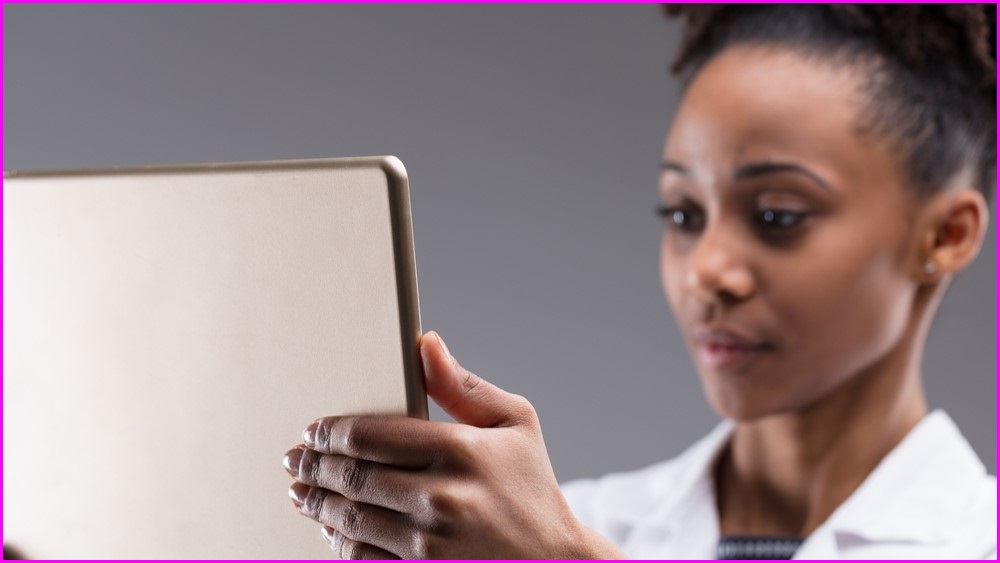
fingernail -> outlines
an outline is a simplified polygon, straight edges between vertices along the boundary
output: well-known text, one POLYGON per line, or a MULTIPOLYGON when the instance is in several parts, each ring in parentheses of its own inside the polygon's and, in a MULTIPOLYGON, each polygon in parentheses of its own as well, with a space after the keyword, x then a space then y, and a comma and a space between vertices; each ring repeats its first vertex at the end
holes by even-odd
POLYGON ((302 448, 296 447, 286 453, 283 459, 283 467, 293 476, 298 476, 300 465, 303 452, 302 448))
POLYGON ((445 353, 446 357, 449 361, 454 361, 448 349, 443 340, 438 333, 435 332, 435 336, 439 343, 445 353))
POLYGON ((310 487, 302 483, 296 482, 289 489, 289 495, 291 499, 296 505, 300 506, 304 504, 309 492, 310 487))
POLYGON ((321 527, 321 532, 323 536, 328 542, 332 542, 334 538, 334 530, 326 526, 321 527))
POLYGON ((303 440, 306 445, 310 447, 314 447, 316 443, 316 438, 317 430, 319 426, 319 422, 314 422, 307 426, 303 433, 303 440))

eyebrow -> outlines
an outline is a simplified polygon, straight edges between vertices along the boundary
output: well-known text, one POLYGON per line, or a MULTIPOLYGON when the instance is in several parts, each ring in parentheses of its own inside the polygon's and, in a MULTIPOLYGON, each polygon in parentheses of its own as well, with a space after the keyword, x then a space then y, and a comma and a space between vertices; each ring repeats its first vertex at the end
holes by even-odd
MULTIPOLYGON (((780 162, 761 162, 743 165, 737 168, 733 176, 734 180, 745 180, 769 174, 782 173, 794 173, 806 176, 826 191, 833 191, 827 182, 807 168, 794 163, 780 162)), ((690 174, 687 168, 676 162, 666 160, 661 163, 661 171, 669 171, 684 175, 690 174)))

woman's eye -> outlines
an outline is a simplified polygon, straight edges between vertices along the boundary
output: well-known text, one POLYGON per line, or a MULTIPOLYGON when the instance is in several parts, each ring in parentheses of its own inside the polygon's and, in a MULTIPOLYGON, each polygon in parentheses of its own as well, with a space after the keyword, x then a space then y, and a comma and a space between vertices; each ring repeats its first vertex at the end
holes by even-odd
POLYGON ((679 207, 661 206, 657 208, 657 214, 664 219, 668 227, 683 231, 693 231, 700 228, 700 216, 695 211, 679 207))
POLYGON ((757 215, 757 219, 760 225, 767 230, 776 231, 782 231, 789 230, 797 226, 806 217, 807 213, 772 209, 767 209, 760 211, 757 215))

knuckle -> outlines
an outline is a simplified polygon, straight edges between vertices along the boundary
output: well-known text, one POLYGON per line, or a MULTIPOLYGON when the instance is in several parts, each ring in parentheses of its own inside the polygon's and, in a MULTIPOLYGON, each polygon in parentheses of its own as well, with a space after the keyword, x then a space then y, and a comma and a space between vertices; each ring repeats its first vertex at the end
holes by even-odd
POLYGON ((318 453, 307 448, 303 450, 299 468, 299 473, 298 478, 310 486, 316 486, 319 482, 320 472, 321 458, 317 459, 318 453))
POLYGON ((423 505, 419 513, 414 515, 416 524, 410 529, 409 542, 410 559, 439 559, 446 558, 448 539, 455 536, 458 527, 454 519, 457 512, 457 499, 447 494, 435 494, 429 493, 423 496, 423 505))
POLYGON ((405 558, 408 559, 416 559, 421 560, 430 559, 428 550, 427 549, 427 541, 426 534, 421 531, 415 531, 408 535, 409 542, 408 543, 408 552, 405 558))
POLYGON ((424 532, 414 534, 414 539, 412 549, 414 553, 414 559, 420 559, 424 560, 431 559, 440 558, 439 540, 431 534, 424 532))
POLYGON ((302 505, 303 512, 312 517, 320 516, 327 494, 322 488, 312 487, 307 494, 302 505))
POLYGON ((315 437, 316 449, 324 453, 345 455, 353 457, 359 457, 365 442, 362 435, 366 425, 360 417, 328 417, 319 421, 315 437))
POLYGON ((341 464, 338 478, 340 487, 340 492, 347 497, 355 497, 365 491, 369 473, 366 462, 353 458, 345 458, 341 464))
POLYGON ((513 406, 517 411, 522 412, 526 412, 534 413, 535 411, 533 406, 527 398, 522 395, 516 394, 511 395, 511 402, 513 406))
POLYGON ((528 399, 521 395, 512 395, 511 402, 513 411, 525 422, 534 425, 538 425, 538 419, 537 412, 534 407, 528 399))
POLYGON ((412 534, 410 547, 414 559, 450 559, 453 554, 451 549, 455 540, 463 536, 462 527, 452 517, 439 513, 421 526, 412 534))
POLYGON ((481 439, 481 434, 478 429, 470 426, 456 426, 450 434, 447 440, 447 446, 451 452, 461 459, 467 459, 480 450, 482 446, 481 439))
POLYGON ((340 546, 343 540, 343 536, 340 532, 333 528, 330 528, 327 533, 324 533, 324 537, 325 537, 331 550, 339 555, 340 551, 340 546))
POLYGON ((329 417, 318 420, 313 438, 317 451, 330 452, 330 438, 332 435, 331 428, 336 422, 336 418, 329 417))
POLYGON ((363 451, 364 445, 364 440, 362 437, 362 430, 363 426, 358 418, 346 418, 341 420, 339 429, 340 441, 339 446, 342 454, 351 457, 359 457, 363 451))
POLYGON ((446 531, 450 523, 459 520, 466 511, 466 500, 463 494, 455 487, 441 488, 428 496, 429 506, 428 530, 436 534, 446 531))
POLYGON ((472 392, 479 386, 482 381, 482 379, 472 372, 463 368, 464 374, 462 381, 462 389, 467 394, 472 392))
POLYGON ((433 514, 434 503, 432 491, 427 488, 423 488, 417 492, 412 512, 419 520, 423 521, 429 519, 433 514))
POLYGON ((342 559, 346 559, 355 560, 364 558, 363 545, 359 542, 347 538, 345 536, 341 542, 340 554, 342 559))
POLYGON ((432 520, 438 520, 442 517, 455 513, 456 509, 457 500, 451 492, 439 490, 429 495, 428 500, 428 507, 431 514, 432 520))
POLYGON ((336 530, 335 529, 331 535, 330 546, 338 558, 343 559, 345 558, 345 543, 349 541, 343 534, 336 530))
POLYGON ((339 529, 347 538, 360 538, 363 527, 363 517, 361 509, 353 502, 350 501, 345 503, 340 512, 339 517, 339 529))

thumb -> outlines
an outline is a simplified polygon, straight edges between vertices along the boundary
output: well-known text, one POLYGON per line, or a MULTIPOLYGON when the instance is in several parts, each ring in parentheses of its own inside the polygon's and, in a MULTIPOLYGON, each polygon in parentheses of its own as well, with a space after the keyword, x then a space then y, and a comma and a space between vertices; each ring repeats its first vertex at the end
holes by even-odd
POLYGON ((514 426, 525 422, 534 416, 534 411, 526 399, 502 390, 462 367, 450 354, 442 339, 434 330, 423 335, 420 340, 420 351, 424 368, 426 389, 428 394, 444 411, 458 422, 480 427, 514 426))

